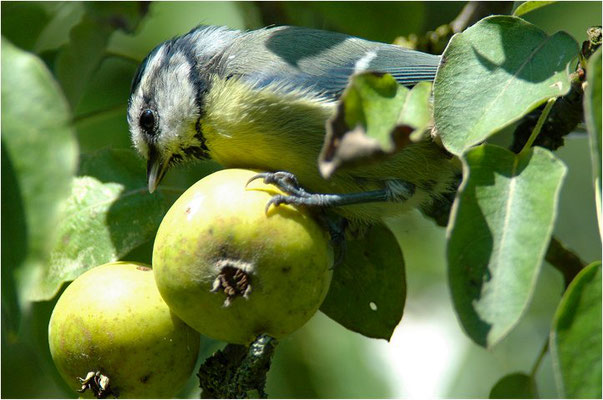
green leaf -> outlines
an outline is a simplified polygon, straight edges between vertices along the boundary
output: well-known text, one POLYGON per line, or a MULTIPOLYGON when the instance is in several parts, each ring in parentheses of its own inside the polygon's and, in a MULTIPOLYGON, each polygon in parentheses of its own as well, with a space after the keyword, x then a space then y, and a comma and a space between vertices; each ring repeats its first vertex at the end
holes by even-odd
POLYGON ((137 2, 87 2, 85 3, 86 12, 80 22, 70 31, 70 41, 59 53, 56 60, 56 75, 61 84, 70 103, 75 109, 87 85, 92 79, 94 73, 105 56, 105 50, 109 42, 110 36, 118 29, 133 31, 144 11, 137 2))
POLYGON ((44 27, 50 21, 50 16, 47 11, 42 2, 2 2, 1 7, 1 21, 2 35, 9 40, 15 45, 26 50, 32 50, 44 27))
POLYGON ((104 60, 96 71, 94 80, 89 83, 77 107, 74 111, 77 131, 81 150, 84 153, 107 147, 128 149, 132 146, 128 132, 128 125, 125 117, 130 89, 131 80, 135 73, 137 65, 117 57, 112 57, 104 60), (111 85, 106 84, 111 81, 111 85))
POLYGON ((49 2, 47 5, 42 2, 46 7, 51 16, 51 19, 40 34, 33 50, 38 54, 45 52, 56 50, 69 42, 69 34, 71 30, 81 19, 84 14, 84 9, 85 5, 81 2, 49 2))
POLYGON ((545 6, 556 3, 556 1, 526 1, 518 6, 513 13, 514 16, 518 17, 545 6))
POLYGON ((587 74, 587 86, 585 91, 584 100, 585 119, 589 136, 593 174, 595 189, 596 203, 600 234, 603 236, 603 222, 601 198, 602 194, 601 178, 602 172, 602 158, 601 154, 602 142, 602 102, 601 97, 602 83, 601 79, 602 75, 602 70, 601 66, 602 56, 601 47, 589 59, 587 74))
POLYGON ((523 373, 514 373, 505 376, 498 381, 491 390, 488 398, 497 399, 525 399, 538 398, 536 383, 532 378, 532 377, 523 373))
POLYGON ((104 51, 108 43, 109 37, 113 30, 106 25, 97 23, 86 14, 83 19, 74 27, 70 33, 70 42, 58 53, 55 63, 56 74, 72 107, 76 107, 87 84, 91 79, 93 73, 104 56, 104 51))
POLYGON ((20 311, 15 281, 13 274, 16 267, 21 265, 27 256, 27 243, 26 220, 23 208, 23 202, 19 189, 18 180, 5 146, 2 141, 1 152, 1 222, 1 235, 4 239, 0 241, 1 245, 1 289, 2 329, 12 334, 16 334, 19 325, 20 311))
POLYGON ((78 2, 2 2, 2 35, 16 46, 28 51, 32 51, 39 55, 43 52, 55 49, 67 42, 70 29, 79 21, 83 13, 83 5, 78 2))
MULTIPOLYGON (((19 213, 15 218, 24 219, 14 226, 14 234, 3 235, 11 264, 3 264, 2 269, 8 268, 16 275, 20 297, 22 301, 46 264, 54 241, 61 206, 69 195, 71 180, 76 168, 77 146, 71 124, 71 112, 58 86, 45 66, 37 57, 22 51, 3 38, 2 46, 2 145, 12 170, 7 189, 12 192, 7 206, 19 213), (14 251, 20 254, 10 254, 14 251)), ((12 220, 2 218, 2 230, 13 228, 4 226, 12 220)), ((3 201, 5 188, 3 184, 3 201)))
POLYGON ((375 225, 369 229, 361 239, 347 241, 344 249, 345 253, 343 263, 335 266, 331 286, 327 296, 320 309, 331 318, 350 330, 357 332, 369 337, 389 340, 402 317, 406 294, 404 260, 396 238, 386 227, 375 225))
POLYGON ((447 251, 449 274, 449 282, 455 308, 463 327, 471 339, 480 345, 490 347, 502 339, 517 323, 528 305, 550 237, 555 219, 559 192, 566 170, 565 166, 549 151, 539 147, 533 148, 521 156, 500 147, 484 144, 467 152, 464 159, 464 177, 452 210, 447 251))
POLYGON ((549 98, 565 95, 570 89, 569 64, 578 54, 578 44, 569 34, 560 32, 550 36, 535 26, 515 17, 503 16, 494 16, 483 19, 462 33, 454 36, 443 54, 443 60, 434 81, 434 110, 435 126, 446 148, 455 155, 460 155, 468 148, 483 141, 496 132, 525 115, 549 98))
POLYGON ((402 148, 414 141, 420 140, 431 119, 431 108, 430 104, 431 84, 423 81, 410 90, 397 83, 391 75, 370 72, 353 75, 341 98, 336 114, 327 122, 325 143, 319 159, 319 166, 322 176, 329 177, 339 168, 377 160, 402 148))
POLYGON ((601 262, 597 261, 584 268, 574 279, 564 294, 555 314, 550 339, 550 346, 556 380, 561 398, 602 398, 602 392, 602 316, 601 262))
POLYGON ((147 192, 146 177, 143 162, 131 150, 110 150, 106 149, 83 158, 78 177, 74 180, 72 192, 67 202, 58 228, 59 236, 51 255, 51 259, 36 289, 34 300, 45 300, 53 297, 63 282, 70 281, 89 269, 96 266, 119 259, 138 246, 152 239, 167 208, 163 195, 158 193, 152 195, 147 192))
POLYGON ((432 108, 430 103, 431 99, 432 86, 431 82, 423 81, 417 84, 411 89, 406 98, 397 122, 398 126, 403 125, 410 127, 413 131, 410 136, 412 141, 419 141, 423 133, 427 130, 432 118, 432 108))

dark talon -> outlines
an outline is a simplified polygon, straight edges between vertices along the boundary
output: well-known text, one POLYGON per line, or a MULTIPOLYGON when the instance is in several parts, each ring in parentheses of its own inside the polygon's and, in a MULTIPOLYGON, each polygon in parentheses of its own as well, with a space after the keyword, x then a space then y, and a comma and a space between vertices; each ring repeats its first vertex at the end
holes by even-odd
POLYGON ((269 175, 266 179, 267 179, 267 183, 282 184, 287 184, 291 186, 299 188, 300 186, 298 182, 296 176, 291 173, 284 171, 279 171, 269 175), (289 183, 285 182, 289 180, 289 183))
POLYGON ((297 179, 293 174, 283 171, 276 172, 265 172, 256 174, 247 181, 246 186, 253 181, 261 178, 265 184, 272 184, 276 186, 284 192, 295 197, 309 197, 312 195, 301 188, 297 179))
POLYGON ((265 184, 272 184, 288 186, 299 188, 300 186, 295 175, 284 171, 273 172, 268 172, 258 173, 249 179, 246 185, 255 180, 262 178, 265 184))
POLYGON ((252 181, 262 178, 264 181, 265 184, 268 177, 269 173, 264 172, 266 173, 264 173, 259 173, 251 177, 247 182, 245 186, 247 187, 252 181))
POLYGON ((273 205, 276 207, 285 202, 286 202, 285 197, 287 196, 279 195, 274 195, 267 203, 266 205, 265 212, 267 214, 269 210, 271 205, 273 205))

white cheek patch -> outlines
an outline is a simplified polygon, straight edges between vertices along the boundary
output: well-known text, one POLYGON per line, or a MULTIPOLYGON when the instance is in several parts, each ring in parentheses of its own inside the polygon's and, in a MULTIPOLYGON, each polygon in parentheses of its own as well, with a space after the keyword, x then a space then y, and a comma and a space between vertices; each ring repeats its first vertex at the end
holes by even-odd
POLYGON ((131 96, 128 112, 128 121, 130 125, 131 140, 135 148, 144 158, 148 158, 148 145, 144 139, 144 135, 138 123, 140 114, 144 106, 144 98, 145 90, 150 92, 153 84, 152 78, 157 75, 166 51, 165 47, 161 47, 152 58, 148 60, 145 70, 137 87, 135 92, 131 96))
POLYGON ((169 64, 157 83, 155 99, 160 116, 159 121, 161 134, 158 138, 159 147, 167 149, 172 153, 179 153, 180 149, 195 145, 199 143, 194 137, 195 133, 194 125, 199 116, 198 106, 196 102, 197 89, 190 78, 191 68, 190 62, 184 54, 180 52, 171 56, 169 64))
POLYGON ((152 107, 156 110, 158 119, 158 133, 153 139, 154 144, 160 153, 166 157, 173 154, 182 154, 182 149, 199 146, 199 139, 195 138, 196 130, 195 124, 200 116, 200 112, 197 97, 198 89, 190 75, 192 71, 192 62, 182 50, 172 50, 169 55, 166 48, 162 46, 148 62, 143 75, 135 92, 131 98, 131 102, 128 113, 132 143, 141 155, 148 157, 148 139, 139 125, 140 112, 147 106, 146 102, 150 99, 152 107))

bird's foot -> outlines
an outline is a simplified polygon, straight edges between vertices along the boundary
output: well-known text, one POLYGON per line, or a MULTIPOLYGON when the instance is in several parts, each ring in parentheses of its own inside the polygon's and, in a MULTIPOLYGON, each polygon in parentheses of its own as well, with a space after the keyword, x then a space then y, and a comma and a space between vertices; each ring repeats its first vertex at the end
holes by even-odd
POLYGON ((302 188, 294 174, 285 171, 267 172, 259 173, 250 178, 246 185, 255 180, 262 179, 265 184, 272 184, 276 186, 286 194, 282 194, 274 195, 268 202, 266 206, 266 213, 272 205, 277 206, 281 204, 285 204, 311 207, 316 209, 318 221, 323 225, 330 234, 331 240, 335 253, 334 267, 342 263, 346 252, 345 231, 348 223, 346 219, 327 210, 330 207, 347 204, 347 195, 331 194, 321 194, 311 193, 302 188))
MULTIPOLYGON (((321 208, 336 207, 355 204, 371 202, 398 201, 405 198, 399 195, 394 195, 390 189, 382 189, 363 192, 339 194, 326 194, 312 193, 308 192, 300 186, 295 175, 285 171, 280 171, 276 172, 266 172, 257 174, 250 179, 247 184, 258 179, 262 179, 265 184, 274 184, 287 194, 283 195, 280 194, 273 196, 266 207, 267 212, 272 204, 276 206, 284 204, 321 208)), ((403 182, 404 189, 408 188, 410 192, 414 192, 414 185, 409 183, 403 182)))
POLYGON ((310 193, 301 187, 295 175, 289 172, 283 171, 276 172, 265 172, 257 174, 250 178, 246 185, 257 179, 262 179, 265 184, 273 184, 287 194, 275 194, 269 201, 266 206, 266 213, 272 205, 277 206, 284 204, 300 206, 319 207, 329 207, 335 204, 331 203, 338 195, 310 193))

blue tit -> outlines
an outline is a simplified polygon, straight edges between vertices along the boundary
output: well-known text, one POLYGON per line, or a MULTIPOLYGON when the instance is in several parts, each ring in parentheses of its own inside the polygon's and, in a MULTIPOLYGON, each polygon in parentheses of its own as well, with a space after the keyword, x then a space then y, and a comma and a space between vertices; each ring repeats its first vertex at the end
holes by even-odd
POLYGON ((335 206, 334 211, 351 221, 370 224, 414 207, 428 207, 451 188, 456 172, 446 152, 431 140, 410 145, 382 162, 337 171, 327 180, 320 175, 317 161, 324 141, 326 121, 334 114, 338 101, 352 74, 364 71, 390 73, 400 84, 411 86, 422 80, 433 80, 441 57, 392 45, 374 42, 338 33, 291 26, 274 27, 244 32, 223 27, 199 26, 188 33, 159 44, 142 62, 133 80, 127 115, 133 145, 147 161, 148 189, 153 192, 169 168, 176 164, 199 159, 212 159, 223 166, 256 169, 273 172, 286 171, 297 177, 297 183, 287 174, 277 176, 286 188, 301 199, 309 192, 324 195, 322 204, 335 206))

